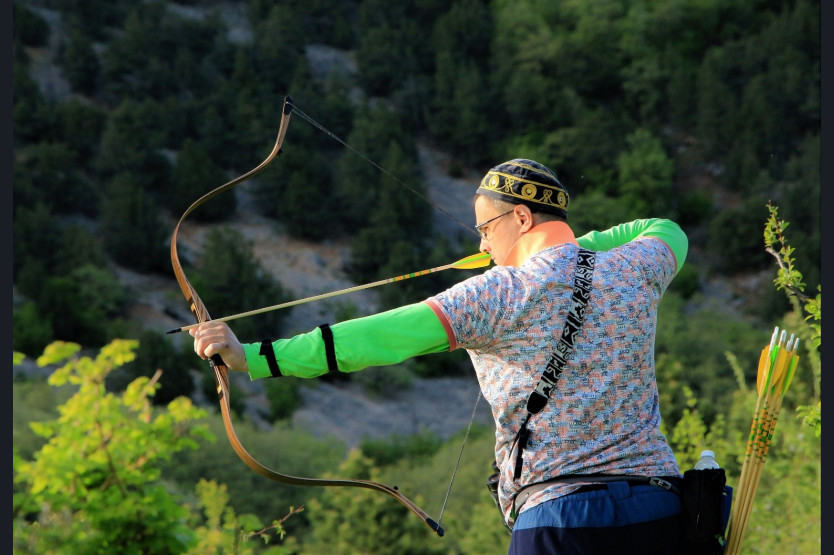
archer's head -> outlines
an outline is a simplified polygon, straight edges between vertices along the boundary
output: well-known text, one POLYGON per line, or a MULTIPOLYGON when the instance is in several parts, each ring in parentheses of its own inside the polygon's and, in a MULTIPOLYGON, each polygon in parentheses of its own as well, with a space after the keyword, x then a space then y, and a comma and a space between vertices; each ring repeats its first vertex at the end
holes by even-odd
POLYGON ((526 159, 514 159, 498 165, 489 170, 482 180, 475 194, 512 204, 522 204, 530 208, 533 213, 539 212, 559 216, 563 221, 567 221, 567 211, 569 200, 569 194, 554 172, 540 163, 526 159))
POLYGON ((569 197, 567 191, 552 170, 534 161, 525 159, 515 159, 495 166, 487 172, 476 192, 475 203, 476 228, 481 238, 480 250, 489 252, 496 264, 509 263, 509 256, 520 238, 538 224, 548 221, 566 222, 569 197))

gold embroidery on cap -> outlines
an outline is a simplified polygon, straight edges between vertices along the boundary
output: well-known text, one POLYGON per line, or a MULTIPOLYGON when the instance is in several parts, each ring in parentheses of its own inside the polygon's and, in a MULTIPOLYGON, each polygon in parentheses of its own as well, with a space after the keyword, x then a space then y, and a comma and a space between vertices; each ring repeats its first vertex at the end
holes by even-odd
POLYGON ((568 197, 565 191, 550 185, 519 180, 513 176, 491 171, 481 180, 481 188, 497 192, 501 194, 566 210, 568 197), (521 188, 513 189, 517 184, 521 184, 521 188))

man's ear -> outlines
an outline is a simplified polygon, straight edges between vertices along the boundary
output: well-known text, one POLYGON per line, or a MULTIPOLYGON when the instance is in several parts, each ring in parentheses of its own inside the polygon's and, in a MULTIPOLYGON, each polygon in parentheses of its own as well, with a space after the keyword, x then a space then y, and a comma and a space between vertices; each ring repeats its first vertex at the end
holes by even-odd
POLYGON ((517 216, 521 221, 522 232, 526 232, 535 225, 533 214, 529 207, 523 204, 519 204, 516 211, 517 216))

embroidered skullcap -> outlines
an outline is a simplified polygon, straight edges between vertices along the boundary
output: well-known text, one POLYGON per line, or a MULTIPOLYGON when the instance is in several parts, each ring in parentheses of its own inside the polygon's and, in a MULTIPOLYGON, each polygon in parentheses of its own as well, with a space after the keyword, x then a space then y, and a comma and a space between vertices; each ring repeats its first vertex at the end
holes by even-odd
POLYGON ((498 165, 489 170, 482 180, 476 193, 492 198, 515 204, 524 204, 534 210, 559 215, 567 219, 567 210, 569 199, 568 193, 553 171, 539 163, 528 159, 514 159, 498 165))

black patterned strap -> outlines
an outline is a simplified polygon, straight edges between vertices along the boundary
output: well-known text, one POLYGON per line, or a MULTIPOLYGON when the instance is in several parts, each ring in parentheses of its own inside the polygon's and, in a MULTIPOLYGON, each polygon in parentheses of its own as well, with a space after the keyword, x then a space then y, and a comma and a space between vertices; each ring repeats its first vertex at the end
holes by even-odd
POLYGON ((535 389, 530 395, 527 402, 527 409, 528 413, 520 429, 516 440, 518 448, 514 472, 514 481, 520 477, 523 463, 522 453, 526 447, 529 437, 529 430, 527 425, 532 415, 540 412, 546 404, 551 392, 556 386, 564 365, 573 348, 575 338, 584 321, 586 308, 589 299, 595 262, 595 252, 580 248, 577 254, 576 268, 574 280, 574 288, 570 307, 562 334, 543 372, 535 389))

